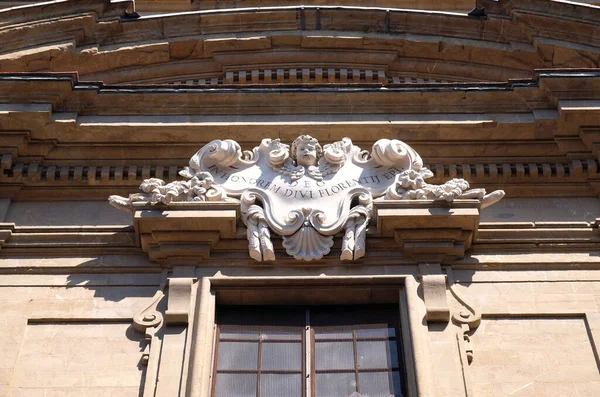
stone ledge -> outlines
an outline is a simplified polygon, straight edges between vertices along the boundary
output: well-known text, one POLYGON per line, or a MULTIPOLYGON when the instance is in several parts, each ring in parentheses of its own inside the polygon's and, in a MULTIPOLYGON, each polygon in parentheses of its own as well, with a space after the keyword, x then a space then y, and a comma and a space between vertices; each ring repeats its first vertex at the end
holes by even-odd
POLYGON ((475 238, 479 223, 480 203, 476 200, 456 200, 452 203, 425 200, 407 201, 386 201, 374 201, 375 219, 377 226, 377 234, 382 237, 393 237, 405 255, 419 261, 440 263, 446 261, 464 257, 465 253, 471 246, 475 238))
POLYGON ((239 203, 221 202, 212 202, 208 203, 179 203, 175 205, 150 207, 142 205, 135 205, 134 222, 136 241, 149 256, 151 260, 163 264, 196 262, 210 257, 210 249, 214 248, 221 239, 234 239, 237 235, 237 221, 239 217, 239 203))

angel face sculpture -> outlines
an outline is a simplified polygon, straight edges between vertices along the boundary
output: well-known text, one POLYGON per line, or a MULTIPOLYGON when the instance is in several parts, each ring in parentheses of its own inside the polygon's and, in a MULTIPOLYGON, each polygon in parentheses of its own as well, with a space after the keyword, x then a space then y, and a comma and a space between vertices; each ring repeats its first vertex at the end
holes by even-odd
POLYGON ((343 165, 346 156, 345 145, 343 141, 336 142, 322 147, 317 140, 309 135, 301 135, 293 141, 290 152, 289 146, 281 143, 279 139, 273 140, 269 146, 269 164, 273 170, 283 175, 289 176, 291 180, 296 180, 306 176, 321 182, 325 176, 335 173, 343 165))
POLYGON ((319 160, 322 156, 323 150, 317 139, 314 138, 308 135, 301 135, 293 141, 291 151, 292 160, 295 160, 297 166, 302 166, 306 168, 313 166, 317 166, 319 160))

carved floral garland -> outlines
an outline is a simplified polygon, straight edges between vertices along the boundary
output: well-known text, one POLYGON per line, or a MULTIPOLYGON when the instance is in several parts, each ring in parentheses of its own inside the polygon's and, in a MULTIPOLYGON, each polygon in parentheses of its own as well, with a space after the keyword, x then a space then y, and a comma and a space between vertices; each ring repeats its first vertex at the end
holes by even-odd
POLYGON ((161 203, 167 205, 173 202, 208 201, 221 201, 230 200, 220 186, 214 183, 214 180, 211 174, 207 172, 200 172, 192 174, 186 169, 180 172, 179 174, 190 179, 186 181, 176 181, 166 184, 163 180, 156 178, 145 179, 142 183, 139 188, 143 192, 129 195, 128 198, 112 194, 109 198, 109 203, 115 207, 127 211, 133 211, 133 203, 146 203, 152 205, 161 203))

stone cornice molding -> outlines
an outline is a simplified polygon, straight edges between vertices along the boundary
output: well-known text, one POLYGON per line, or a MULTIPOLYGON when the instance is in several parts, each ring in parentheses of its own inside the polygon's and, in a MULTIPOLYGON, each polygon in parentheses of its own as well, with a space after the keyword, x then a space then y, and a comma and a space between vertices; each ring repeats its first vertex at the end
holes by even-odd
POLYGON ((3 9, 0 9, 0 28, 13 25, 32 23, 36 21, 48 20, 69 15, 74 15, 82 13, 93 13, 97 15, 98 21, 103 21, 113 19, 121 19, 127 16, 127 11, 132 11, 134 2, 130 0, 79 0, 75 2, 67 0, 54 0, 3 9))
MULTIPOLYGON (((236 87, 171 86, 167 85, 128 86, 108 85, 81 81, 69 74, 24 74, 0 73, 0 88, 5 101, 22 107, 14 110, 13 118, 18 121, 18 114, 34 111, 47 118, 54 112, 66 112, 62 117, 82 115, 109 114, 113 116, 153 115, 170 116, 181 115, 181 106, 187 106, 188 114, 217 116, 231 113, 231 106, 235 106, 237 115, 255 115, 258 103, 261 115, 282 114, 282 109, 272 105, 274 97, 285 99, 290 103, 285 113, 298 113, 329 114, 307 99, 319 94, 321 107, 335 107, 339 113, 368 114, 377 114, 462 113, 467 109, 481 113, 522 113, 524 108, 530 111, 557 110, 557 101, 584 100, 592 101, 600 97, 600 71, 583 69, 579 70, 540 70, 534 79, 512 80, 505 83, 479 83, 391 84, 383 89, 381 84, 364 84, 356 86, 326 84, 302 88, 291 85, 236 87), (161 108, 149 106, 160 98, 161 108), (369 102, 357 106, 368 95, 369 102), (435 100, 435 108, 431 108, 431 100, 435 100), (35 102, 32 102, 32 90, 35 94, 35 102)), ((67 118, 61 122, 70 123, 77 121, 67 118)), ((581 110, 565 108, 570 111, 581 110)))
MULTIPOLYGON (((543 1, 548 10, 543 17, 530 15, 539 11, 540 1, 530 0, 511 6, 512 23, 506 24, 506 16, 481 18, 465 14, 359 7, 295 6, 201 11, 182 14, 131 19, 123 11, 132 3, 126 2, 119 7, 118 18, 99 25, 95 14, 108 2, 56 2, 52 7, 55 19, 49 24, 31 21, 16 34, 10 28, 0 32, 0 39, 8 53, 0 56, 2 71, 70 71, 74 68, 88 80, 99 79, 115 83, 157 81, 175 73, 181 79, 194 70, 212 74, 211 78, 226 77, 221 66, 245 68, 256 62, 251 56, 268 57, 273 70, 289 68, 295 62, 282 49, 293 46, 306 62, 319 63, 323 56, 337 49, 356 57, 375 50, 380 61, 382 51, 393 55, 385 64, 390 71, 412 71, 425 74, 436 64, 436 73, 441 76, 492 81, 531 77, 537 67, 597 67, 597 43, 591 39, 598 20, 597 9, 582 4, 565 6, 558 1, 543 1), (70 16, 69 29, 62 29, 58 11, 62 8, 64 17, 70 16), (561 22, 548 27, 548 19, 561 22), (230 37, 211 37, 211 33, 230 37), (577 21, 586 21, 586 27, 577 21)), ((0 18, 27 8, 36 9, 40 7, 32 6, 1 11, 0 18)), ((346 61, 346 68, 352 69, 355 61, 346 61)), ((12 21, 7 17, 5 24, 9 28, 12 21)), ((373 65, 367 69, 378 69, 373 65)))
POLYGON ((486 9, 486 14, 490 15, 499 16, 503 15, 508 16, 512 16, 516 13, 520 13, 534 15, 552 15, 560 13, 564 19, 575 18, 583 20, 587 20, 595 23, 598 22, 598 14, 600 10, 597 6, 586 6, 582 7, 578 7, 583 4, 560 0, 476 0, 476 7, 486 9))

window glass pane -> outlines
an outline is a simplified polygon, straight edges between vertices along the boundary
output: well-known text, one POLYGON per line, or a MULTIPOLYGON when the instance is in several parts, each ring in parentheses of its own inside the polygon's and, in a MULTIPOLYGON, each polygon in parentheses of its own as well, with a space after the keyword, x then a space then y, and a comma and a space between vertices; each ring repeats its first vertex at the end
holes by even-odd
POLYGON ((316 397, 347 397, 356 391, 356 385, 355 374, 353 373, 317 373, 315 379, 315 385, 316 397))
POLYGON ((359 381, 361 392, 361 396, 378 397, 402 397, 399 372, 396 371, 392 372, 359 372, 359 381))
POLYGON ((311 346, 313 364, 311 377, 314 390, 311 397, 402 397, 402 370, 398 355, 399 343, 398 304, 384 305, 326 305, 306 307, 296 306, 218 306, 216 317, 220 335, 216 351, 214 367, 215 382, 212 397, 304 397, 307 385, 303 368, 306 358, 305 345, 311 346), (304 341, 306 325, 309 325, 314 339, 304 341), (354 373, 357 366, 358 374, 354 373))
POLYGON ((218 370, 257 370, 258 350, 258 343, 250 342, 220 342, 218 353, 218 370))
POLYGON ((343 326, 338 327, 332 326, 327 327, 313 327, 315 334, 315 340, 330 339, 353 339, 353 327, 343 326))
POLYGON ((262 371, 273 370, 293 370, 302 371, 302 344, 290 342, 282 343, 266 342, 262 344, 262 371))
POLYGON ((257 385, 257 374, 240 374, 218 373, 215 388, 215 397, 230 397, 234 396, 239 397, 256 397, 257 385))
POLYGON ((262 340, 296 340, 300 341, 302 338, 302 333, 304 330, 303 328, 293 327, 281 328, 283 327, 263 327, 261 337, 262 340))
POLYGON ((354 351, 353 342, 317 342, 315 345, 315 355, 316 369, 319 370, 342 369, 354 369, 354 351))
POLYGON ((261 374, 260 393, 260 397, 302 397, 302 374, 261 374))
POLYGON ((364 326, 366 328, 362 328, 362 326, 358 326, 357 333, 357 339, 366 338, 386 338, 391 337, 391 338, 395 337, 395 328, 389 328, 387 324, 380 325, 364 326))
POLYGON ((359 369, 369 369, 398 368, 398 355, 395 341, 384 340, 386 341, 357 341, 358 355, 358 365, 359 369))
POLYGON ((247 339, 258 340, 259 335, 259 331, 258 327, 252 327, 230 326, 220 326, 220 339, 247 339))
POLYGON ((288 327, 293 326, 300 327, 304 327, 306 307, 286 306, 237 306, 221 305, 217 311, 216 322, 222 326, 226 325, 241 326, 281 326, 288 327))

